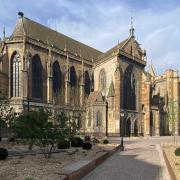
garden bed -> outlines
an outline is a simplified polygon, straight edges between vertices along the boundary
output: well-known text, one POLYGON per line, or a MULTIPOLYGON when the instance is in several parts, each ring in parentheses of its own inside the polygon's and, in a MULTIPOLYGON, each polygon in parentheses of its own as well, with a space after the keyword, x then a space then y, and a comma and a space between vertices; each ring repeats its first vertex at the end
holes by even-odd
MULTIPOLYGON (((27 147, 22 145, 13 144, 5 145, 0 144, 0 147, 7 147, 9 151, 21 152, 20 155, 12 156, 10 156, 7 160, 3 161, 0 161, 0 175, 1 179, 6 180, 23 180, 27 177, 29 176, 35 179, 36 180, 59 180, 61 174, 65 174, 63 169, 64 167, 76 162, 81 161, 88 160, 92 161, 99 158, 100 157, 106 152, 111 151, 114 149, 119 145, 115 144, 109 144, 105 145, 101 144, 93 145, 92 150, 84 150, 81 148, 72 148, 65 150, 60 150, 59 152, 55 153, 52 154, 51 158, 48 159, 43 157, 45 156, 42 154, 35 153, 31 155, 27 155, 26 153, 23 153, 23 150, 27 149, 27 147)), ((38 151, 36 147, 34 152, 38 151)))
POLYGON ((171 146, 167 146, 165 147, 164 145, 163 150, 164 158, 165 158, 169 173, 170 174, 172 179, 177 180, 175 179, 180 179, 180 158, 179 156, 175 156, 175 149, 178 147, 171 146))

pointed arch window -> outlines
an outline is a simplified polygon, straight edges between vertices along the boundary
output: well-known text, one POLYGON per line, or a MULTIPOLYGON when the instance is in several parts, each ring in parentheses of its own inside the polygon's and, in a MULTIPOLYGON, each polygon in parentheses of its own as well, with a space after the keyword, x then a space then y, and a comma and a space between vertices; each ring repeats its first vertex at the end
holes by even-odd
POLYGON ((99 127, 102 125, 102 114, 99 110, 96 115, 96 126, 99 127))
POLYGON ((12 57, 11 62, 11 97, 19 97, 20 95, 20 77, 21 63, 19 54, 16 52, 15 52, 12 57))
POLYGON ((136 82, 135 77, 133 73, 133 66, 131 65, 129 65, 126 69, 124 76, 123 85, 123 103, 124 109, 135 110, 136 108, 136 82))
POLYGON ((89 95, 90 94, 91 84, 91 83, 88 71, 85 71, 85 83, 84 88, 86 95, 89 95))
POLYGON ((77 81, 76 72, 74 67, 73 65, 70 69, 70 85, 72 86, 76 86, 77 81))
POLYGON ((42 73, 42 66, 40 58, 38 55, 35 55, 32 59, 32 96, 33 98, 42 99, 43 95, 43 88, 42 73))
POLYGON ((100 72, 99 77, 99 90, 103 93, 105 93, 106 89, 106 74, 104 69, 103 68, 100 72))
POLYGON ((62 75, 59 64, 57 61, 53 64, 53 89, 54 93, 56 93, 60 91, 61 90, 62 80, 61 82, 62 76, 62 75))

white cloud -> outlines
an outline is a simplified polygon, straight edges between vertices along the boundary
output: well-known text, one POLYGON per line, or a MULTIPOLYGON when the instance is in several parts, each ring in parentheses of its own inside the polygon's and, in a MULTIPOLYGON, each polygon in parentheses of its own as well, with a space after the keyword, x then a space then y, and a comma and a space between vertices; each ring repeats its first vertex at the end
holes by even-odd
MULTIPOLYGON (((116 4, 102 3, 98 4, 92 3, 90 7, 88 6, 83 6, 83 8, 79 5, 72 2, 66 6, 68 12, 69 11, 74 17, 69 16, 69 13, 63 15, 58 19, 50 19, 48 22, 49 26, 54 27, 54 21, 56 21, 57 26, 57 30, 72 37, 92 46, 100 50, 105 51, 109 49, 115 45, 119 40, 123 40, 128 37, 128 33, 130 25, 131 10, 128 6, 124 6, 120 3, 116 4), (81 20, 78 19, 80 16, 81 20)), ((170 68, 180 68, 180 63, 179 59, 180 57, 179 44, 180 34, 179 27, 180 29, 180 24, 177 20, 177 18, 180 13, 180 7, 178 7, 170 11, 165 12, 157 13, 152 9, 141 9, 137 11, 133 10, 135 25, 136 32, 136 36, 142 45, 147 51, 149 61, 151 60, 159 73, 162 73, 165 69, 170 68)))
POLYGON ((94 47, 102 51, 106 51, 116 45, 118 41, 124 40, 128 37, 130 24, 130 18, 132 14, 134 18, 135 33, 143 48, 147 50, 148 59, 152 61, 158 72, 161 73, 166 69, 173 68, 179 69, 180 67, 180 23, 179 19, 180 11, 180 5, 176 5, 171 1, 167 1, 164 7, 164 0, 156 0, 155 3, 150 3, 148 7, 144 8, 141 5, 140 8, 127 4, 131 1, 121 1, 111 0, 107 1, 103 0, 90 0, 86 1, 80 0, 76 1, 68 0, 40 0, 42 1, 33 0, 29 2, 21 0, 14 0, 14 4, 11 0, 7 0, 2 3, 0 7, 0 29, 6 21, 14 20, 8 30, 10 33, 10 29, 14 23, 16 18, 16 13, 18 10, 22 10, 28 17, 47 25, 56 30, 89 45, 94 47))

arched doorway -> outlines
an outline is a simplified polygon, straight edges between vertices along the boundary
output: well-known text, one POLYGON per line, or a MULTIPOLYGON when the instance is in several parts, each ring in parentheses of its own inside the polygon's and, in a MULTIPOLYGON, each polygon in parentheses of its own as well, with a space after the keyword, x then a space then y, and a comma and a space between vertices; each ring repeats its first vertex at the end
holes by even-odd
POLYGON ((126 134, 125 135, 129 137, 130 137, 131 133, 131 120, 129 119, 127 119, 126 124, 126 134))
POLYGON ((138 123, 136 119, 134 122, 134 136, 138 136, 138 123))

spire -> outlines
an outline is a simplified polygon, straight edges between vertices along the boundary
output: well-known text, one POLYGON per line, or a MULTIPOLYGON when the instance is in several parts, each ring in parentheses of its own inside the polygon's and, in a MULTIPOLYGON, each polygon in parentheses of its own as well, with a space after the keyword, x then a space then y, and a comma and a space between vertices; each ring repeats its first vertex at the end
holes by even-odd
POLYGON ((134 32, 135 30, 133 26, 133 17, 131 17, 131 25, 130 32, 130 36, 134 36, 134 32))
POLYGON ((154 77, 156 76, 155 69, 153 65, 152 60, 151 61, 151 65, 150 63, 149 70, 148 71, 151 76, 154 77))
POLYGON ((3 27, 3 41, 5 41, 6 32, 5 31, 5 27, 3 27))

